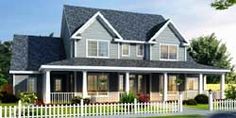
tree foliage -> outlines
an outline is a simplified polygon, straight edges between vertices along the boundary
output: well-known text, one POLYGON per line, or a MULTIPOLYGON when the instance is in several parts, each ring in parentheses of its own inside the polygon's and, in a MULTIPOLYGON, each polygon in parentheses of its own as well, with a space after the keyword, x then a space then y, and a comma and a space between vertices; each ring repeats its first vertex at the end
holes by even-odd
POLYGON ((12 42, 10 41, 4 41, 6 42, 1 43, 3 42, 0 42, 0 86, 4 83, 8 82, 6 81, 9 76, 8 71, 9 71, 11 56, 12 48, 11 44, 12 46, 12 42))
MULTIPOLYGON (((228 53, 226 45, 219 40, 217 40, 217 38, 214 33, 208 36, 203 36, 196 38, 191 41, 189 50, 190 54, 195 61, 201 64, 218 67, 227 69, 231 69, 231 58, 229 53, 228 53)), ((212 83, 216 83, 219 81, 219 77, 215 76, 208 76, 208 82, 212 83)))
POLYGON ((210 5, 213 7, 217 10, 223 10, 227 9, 232 6, 236 4, 236 0, 216 0, 210 5))

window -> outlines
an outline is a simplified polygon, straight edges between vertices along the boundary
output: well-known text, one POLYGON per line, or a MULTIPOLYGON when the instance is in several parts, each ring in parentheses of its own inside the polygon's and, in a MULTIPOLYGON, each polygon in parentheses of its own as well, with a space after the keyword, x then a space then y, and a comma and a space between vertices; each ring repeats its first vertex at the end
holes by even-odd
POLYGON ((120 74, 119 77, 119 91, 123 92, 124 90, 124 75, 120 74))
POLYGON ((93 57, 108 57, 108 53, 109 47, 108 41, 103 41, 97 40, 99 41, 93 40, 88 40, 88 51, 87 49, 88 53, 88 56, 93 57))
POLYGON ((197 89, 198 83, 197 78, 187 78, 187 82, 186 87, 187 90, 197 90, 198 88, 197 89))
POLYGON ((173 75, 170 75, 168 79, 168 92, 171 94, 176 94, 177 90, 176 79, 177 77, 173 75))
POLYGON ((122 44, 122 56, 129 56, 129 52, 130 52, 129 48, 129 44, 122 44))
POLYGON ((89 74, 88 75, 88 95, 107 95, 108 91, 108 74, 102 73, 103 74, 99 73, 91 73, 89 74))
POLYGON ((144 45, 137 45, 137 56, 142 57, 143 57, 144 53, 144 45))
POLYGON ((55 91, 57 92, 61 92, 62 90, 62 80, 60 79, 55 79, 55 91))
POLYGON ((35 77, 29 77, 27 81, 27 91, 30 92, 36 92, 37 87, 36 82, 37 78, 35 77))
POLYGON ((171 45, 162 45, 160 46, 161 48, 161 59, 173 60, 177 60, 177 46, 171 45))

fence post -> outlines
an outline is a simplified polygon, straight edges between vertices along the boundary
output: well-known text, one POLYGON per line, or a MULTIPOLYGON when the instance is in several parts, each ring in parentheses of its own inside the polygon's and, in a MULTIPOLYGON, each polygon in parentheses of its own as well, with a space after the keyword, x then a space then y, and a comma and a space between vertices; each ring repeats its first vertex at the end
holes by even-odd
POLYGON ((21 117, 21 109, 22 105, 21 107, 22 104, 20 99, 18 102, 18 116, 21 117))
POLYGON ((134 112, 136 115, 137 111, 137 99, 135 97, 134 102, 134 112))
POLYGON ((80 102, 81 112, 81 116, 84 116, 84 109, 83 111, 84 107, 84 102, 82 98, 80 102))
POLYGON ((182 112, 183 110, 183 92, 181 90, 179 93, 179 102, 178 100, 179 104, 178 102, 179 106, 179 110, 178 108, 179 112, 182 112))
POLYGON ((213 109, 213 97, 212 92, 213 91, 209 90, 209 94, 208 105, 210 111, 214 110, 213 109))
POLYGON ((1 105, 0 107, 0 118, 4 117, 3 116, 2 111, 3 110, 1 105))

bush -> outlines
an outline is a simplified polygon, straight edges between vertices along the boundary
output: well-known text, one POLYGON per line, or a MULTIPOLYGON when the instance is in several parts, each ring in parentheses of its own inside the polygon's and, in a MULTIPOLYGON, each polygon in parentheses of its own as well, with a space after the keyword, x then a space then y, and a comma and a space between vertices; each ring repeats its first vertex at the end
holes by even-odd
POLYGON ((6 92, 1 92, 1 102, 4 103, 14 103, 18 102, 19 98, 12 94, 10 94, 6 92))
POLYGON ((134 94, 132 93, 126 94, 128 93, 125 93, 121 95, 121 97, 120 102, 123 103, 134 103, 134 99, 136 98, 134 94))
POLYGON ((232 85, 230 85, 229 84, 228 89, 225 90, 225 93, 226 99, 236 99, 236 87, 232 85))
POLYGON ((22 92, 24 93, 20 93, 20 100, 23 102, 21 103, 32 104, 36 103, 36 102, 38 98, 35 93, 26 93, 22 92))
POLYGON ((187 100, 183 101, 184 104, 191 105, 197 105, 197 104, 196 100, 192 99, 187 100))
POLYGON ((149 102, 150 100, 150 98, 148 94, 138 94, 138 101, 141 102, 149 102))
POLYGON ((208 96, 204 94, 200 94, 198 95, 194 98, 198 104, 208 104, 208 96))
MULTIPOLYGON (((81 102, 82 97, 78 96, 74 96, 76 97, 72 98, 71 103, 74 104, 80 104, 81 102)), ((91 100, 88 98, 84 98, 86 99, 82 99, 84 100, 84 104, 90 104, 91 100)))

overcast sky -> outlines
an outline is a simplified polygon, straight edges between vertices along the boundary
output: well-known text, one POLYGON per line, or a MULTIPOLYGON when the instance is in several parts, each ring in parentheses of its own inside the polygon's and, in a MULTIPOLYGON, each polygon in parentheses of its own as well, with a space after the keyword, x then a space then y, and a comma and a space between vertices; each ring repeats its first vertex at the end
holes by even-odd
POLYGON ((163 15, 166 18, 170 18, 175 23, 182 34, 189 40, 195 37, 203 35, 208 35, 214 32, 222 42, 226 43, 230 53, 233 58, 232 63, 236 64, 236 6, 224 11, 217 11, 210 7, 210 2, 214 0, 128 0, 62 0, 0 0, 0 40, 11 40, 14 34, 20 34, 43 35, 48 35, 53 31, 57 37, 60 32, 62 9, 64 4, 83 6, 101 8, 121 10, 132 11, 137 12, 157 14, 163 15))

